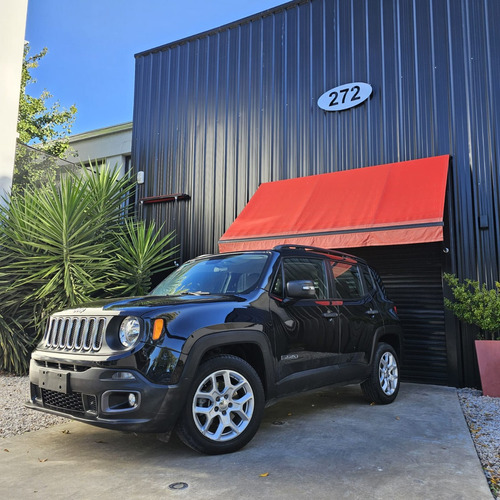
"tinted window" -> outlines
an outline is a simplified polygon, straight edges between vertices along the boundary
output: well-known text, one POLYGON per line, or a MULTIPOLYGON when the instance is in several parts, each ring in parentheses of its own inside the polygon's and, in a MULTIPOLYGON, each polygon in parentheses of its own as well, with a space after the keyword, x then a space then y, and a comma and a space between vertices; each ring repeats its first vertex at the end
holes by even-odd
POLYGON ((283 297, 284 296, 283 289, 283 267, 281 264, 280 266, 276 276, 271 292, 275 295, 279 297, 283 297))
POLYGON ((334 278, 335 290, 335 296, 344 299, 357 299, 363 296, 363 290, 360 278, 359 270, 357 266, 346 262, 332 262, 332 270, 334 278))
POLYGON ((273 293, 282 297, 283 291, 283 275, 285 282, 300 280, 313 281, 316 292, 316 298, 321 299, 327 298, 328 294, 327 286, 327 282, 324 264, 322 259, 298 258, 287 258, 283 260, 283 268, 278 275, 273 286, 273 293))
POLYGON ((268 259, 268 254, 243 254, 239 255, 216 256, 205 259, 188 262, 175 271, 159 284, 150 295, 181 295, 190 293, 195 294, 226 294, 241 293, 255 288, 268 259))

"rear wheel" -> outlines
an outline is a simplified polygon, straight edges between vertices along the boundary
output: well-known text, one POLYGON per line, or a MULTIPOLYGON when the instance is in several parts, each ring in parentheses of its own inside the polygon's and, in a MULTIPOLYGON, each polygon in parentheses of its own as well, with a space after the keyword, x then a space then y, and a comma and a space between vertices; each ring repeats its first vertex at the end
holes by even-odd
POLYGON ((261 381, 254 369, 242 359, 231 355, 222 355, 210 359, 202 364, 190 390, 188 398, 177 427, 177 432, 182 441, 195 450, 207 454, 217 454, 233 452, 243 447, 253 438, 259 427, 264 406, 264 393, 261 381))
POLYGON ((398 393, 400 384, 399 377, 399 364, 396 352, 393 347, 385 343, 380 343, 377 348, 374 357, 369 378, 360 385, 365 398, 369 401, 381 404, 388 404, 394 401, 398 393))

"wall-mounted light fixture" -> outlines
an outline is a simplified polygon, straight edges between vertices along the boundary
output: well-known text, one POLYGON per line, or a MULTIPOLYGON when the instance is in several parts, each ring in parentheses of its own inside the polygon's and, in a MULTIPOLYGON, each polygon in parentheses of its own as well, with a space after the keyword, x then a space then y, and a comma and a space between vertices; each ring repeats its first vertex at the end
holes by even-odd
POLYGON ((138 171, 137 174, 137 184, 143 184, 144 182, 144 171, 138 171))

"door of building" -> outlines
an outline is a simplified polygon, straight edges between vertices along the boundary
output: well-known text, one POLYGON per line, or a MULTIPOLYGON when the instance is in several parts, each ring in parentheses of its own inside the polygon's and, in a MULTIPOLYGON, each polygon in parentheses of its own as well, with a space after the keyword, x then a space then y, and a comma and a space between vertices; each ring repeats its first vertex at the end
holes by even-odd
POLYGON ((345 250, 366 259, 379 273, 384 283, 389 298, 395 302, 402 323, 403 333, 402 358, 402 378, 407 381, 445 385, 449 385, 442 276, 443 255, 441 243, 356 248, 345 250))

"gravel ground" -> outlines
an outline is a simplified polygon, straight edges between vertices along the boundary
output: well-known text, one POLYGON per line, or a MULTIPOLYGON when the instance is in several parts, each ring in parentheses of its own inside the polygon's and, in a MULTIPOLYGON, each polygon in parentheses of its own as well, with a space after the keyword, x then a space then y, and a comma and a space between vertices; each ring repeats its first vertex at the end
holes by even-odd
POLYGON ((24 407, 24 403, 29 399, 29 381, 28 377, 20 377, 8 375, 0 373, 0 438, 37 430, 49 426, 67 422, 67 419, 31 410, 24 407))
POLYGON ((493 398, 482 395, 481 391, 473 389, 459 389, 458 394, 459 400, 474 443, 485 474, 494 497, 500 500, 500 398, 493 398))
MULTIPOLYGON (((458 389, 458 397, 475 446, 494 497, 500 500, 500 398, 483 397, 481 391, 473 389, 458 389)), ((46 427, 67 422, 65 418, 57 417, 25 408, 24 403, 29 397, 29 382, 28 377, 17 377, 0 373, 0 439, 14 435, 37 430, 46 427)))

